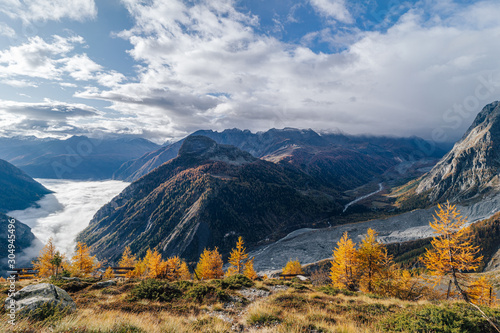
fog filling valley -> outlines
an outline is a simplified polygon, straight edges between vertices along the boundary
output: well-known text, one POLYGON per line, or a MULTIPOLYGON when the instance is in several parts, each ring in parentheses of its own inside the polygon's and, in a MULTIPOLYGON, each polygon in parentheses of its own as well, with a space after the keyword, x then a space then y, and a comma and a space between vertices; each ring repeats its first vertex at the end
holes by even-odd
MULTIPOLYGON (((52 237, 57 249, 70 256, 74 251, 76 237, 89 223, 95 213, 105 204, 130 184, 126 182, 113 180, 105 181, 79 181, 59 179, 35 179, 54 193, 45 196, 37 202, 38 208, 33 207, 24 210, 12 211, 7 214, 30 226, 34 235, 44 244, 52 237)), ((38 253, 28 253, 34 256, 38 253)))

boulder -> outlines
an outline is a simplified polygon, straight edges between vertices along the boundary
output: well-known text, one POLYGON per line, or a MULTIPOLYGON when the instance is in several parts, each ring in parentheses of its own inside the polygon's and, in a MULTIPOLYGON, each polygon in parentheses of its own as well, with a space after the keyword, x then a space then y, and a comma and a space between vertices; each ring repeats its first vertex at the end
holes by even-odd
POLYGON ((95 287, 98 288, 105 288, 110 286, 114 286, 118 283, 114 280, 107 280, 109 281, 104 281, 96 283, 95 287))
POLYGON ((44 304, 50 304, 53 306, 70 311, 76 310, 76 304, 68 294, 66 291, 52 284, 46 283, 41 283, 27 286, 5 300, 5 309, 9 311, 14 308, 17 314, 26 314, 36 310, 44 304))
POLYGON ((62 280, 71 281, 77 281, 77 282, 81 281, 80 278, 76 277, 61 277, 62 280))

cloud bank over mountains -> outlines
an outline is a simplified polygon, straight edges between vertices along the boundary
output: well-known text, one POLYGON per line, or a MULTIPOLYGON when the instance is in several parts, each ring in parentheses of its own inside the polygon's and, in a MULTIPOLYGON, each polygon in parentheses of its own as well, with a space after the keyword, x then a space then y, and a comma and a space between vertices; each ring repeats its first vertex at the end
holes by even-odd
MULTIPOLYGON (((288 126, 320 130, 337 128, 350 133, 417 135, 438 141, 453 141, 461 134, 482 106, 500 97, 500 44, 494 42, 500 35, 500 2, 479 0, 469 5, 454 1, 421 1, 398 4, 378 12, 348 0, 308 0, 290 7, 288 17, 275 17, 273 24, 283 27, 283 31, 298 34, 306 23, 297 11, 308 12, 316 17, 316 31, 303 30, 302 38, 294 40, 264 32, 263 13, 242 7, 240 2, 228 0, 200 1, 139 1, 123 0, 118 4, 128 12, 129 27, 118 31, 104 31, 103 35, 128 42, 113 66, 92 53, 100 36, 77 34, 70 29, 50 36, 32 36, 14 45, 0 44, 0 83, 26 95, 14 100, 12 95, 0 95, 0 135, 28 134, 42 136, 60 136, 98 131, 138 135, 160 142, 170 138, 178 138, 200 128, 217 130, 235 127, 257 130, 288 126), (32 97, 35 87, 53 87, 42 96, 32 97)), ((84 26, 107 19, 99 16, 99 4, 88 1, 61 2, 57 10, 50 10, 52 4, 28 1, 14 2, 0 10, 13 21, 53 21, 62 28, 75 21, 84 26), (44 5, 45 11, 34 11, 44 5)), ((12 36, 14 28, 2 23, 0 35, 12 36)))

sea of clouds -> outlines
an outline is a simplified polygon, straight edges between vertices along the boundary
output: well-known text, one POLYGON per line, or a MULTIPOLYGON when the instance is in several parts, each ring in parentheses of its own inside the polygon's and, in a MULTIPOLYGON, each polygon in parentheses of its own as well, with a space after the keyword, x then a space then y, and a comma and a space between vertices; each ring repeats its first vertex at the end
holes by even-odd
MULTIPOLYGON (((75 238, 89 223, 93 216, 100 208, 123 190, 129 183, 115 180, 99 181, 79 181, 59 179, 38 179, 36 180, 55 193, 44 196, 38 203, 38 208, 33 207, 24 210, 12 211, 7 214, 30 226, 34 235, 44 244, 52 237, 57 249, 69 256, 73 253, 75 246, 75 238)), ((33 245, 26 255, 36 255, 42 244, 38 243, 33 245)))

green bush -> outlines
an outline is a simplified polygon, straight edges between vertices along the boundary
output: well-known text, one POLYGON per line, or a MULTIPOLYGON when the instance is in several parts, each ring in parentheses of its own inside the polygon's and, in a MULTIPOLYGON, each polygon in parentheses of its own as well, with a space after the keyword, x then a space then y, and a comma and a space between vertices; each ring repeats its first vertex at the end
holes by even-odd
MULTIPOLYGON (((468 305, 463 303, 456 303, 458 304, 430 305, 424 307, 410 308, 392 315, 381 321, 378 326, 382 331, 391 332, 403 332, 416 333, 422 332, 445 333, 458 333, 462 332, 473 333, 493 333, 497 331, 479 314, 479 312, 468 305)), ((500 317, 500 311, 494 310, 483 309, 497 324, 500 317)))
POLYGON ((341 291, 340 289, 330 286, 323 286, 318 289, 319 291, 331 296, 335 296, 339 294, 341 291))
POLYGON ((210 285, 204 284, 196 284, 190 289, 186 292, 185 297, 192 300, 200 302, 204 301, 225 301, 229 299, 228 294, 222 290, 210 285))
POLYGON ((172 285, 167 282, 159 281, 152 279, 147 280, 143 281, 138 285, 132 289, 131 293, 132 299, 146 299, 155 301, 166 302, 172 301, 172 300, 181 296, 182 292, 174 285, 172 285))
POLYGON ((212 283, 216 286, 222 288, 220 289, 225 289, 238 290, 243 288, 244 287, 250 287, 254 286, 254 282, 250 279, 243 275, 239 274, 228 277, 227 277, 221 280, 213 280, 212 283))
POLYGON ((70 312, 69 308, 65 308, 60 306, 56 306, 53 302, 47 302, 38 307, 38 308, 22 315, 36 321, 46 321, 50 322, 54 321, 58 321, 68 314, 70 312))

